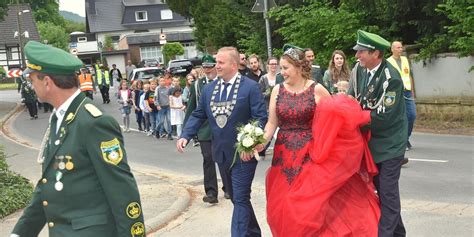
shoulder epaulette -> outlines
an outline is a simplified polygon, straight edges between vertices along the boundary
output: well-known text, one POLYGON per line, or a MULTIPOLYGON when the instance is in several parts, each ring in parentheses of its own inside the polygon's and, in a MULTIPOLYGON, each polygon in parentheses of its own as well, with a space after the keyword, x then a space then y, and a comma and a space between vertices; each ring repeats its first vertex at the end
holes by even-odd
POLYGON ((102 116, 102 112, 94 105, 89 103, 90 104, 85 104, 84 106, 87 111, 94 117, 98 117, 102 116))

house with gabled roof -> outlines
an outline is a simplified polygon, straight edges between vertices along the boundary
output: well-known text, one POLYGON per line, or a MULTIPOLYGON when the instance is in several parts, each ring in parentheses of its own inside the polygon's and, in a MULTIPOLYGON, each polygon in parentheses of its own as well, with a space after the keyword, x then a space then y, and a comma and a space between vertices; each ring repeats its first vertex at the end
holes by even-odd
MULTIPOLYGON (((81 40, 87 40, 87 37, 95 39, 98 46, 98 50, 101 56, 107 58, 107 65, 116 64, 119 69, 124 69, 126 60, 130 59, 135 64, 146 59, 156 59, 163 64, 163 57, 161 49, 165 40, 168 42, 180 42, 185 48, 185 54, 180 57, 185 58, 190 58, 198 56, 194 40, 190 21, 177 13, 171 11, 165 1, 159 0, 86 0, 86 32, 95 36, 92 37, 84 35, 81 40), (106 37, 110 37, 114 45, 113 49, 103 47, 106 37)), ((76 45, 79 57, 81 58, 80 42, 72 42, 72 45, 76 45)), ((78 41, 81 36, 76 34, 76 41, 78 41)))
POLYGON ((23 68, 24 66, 21 59, 22 55, 21 53, 20 40, 23 47, 29 40, 40 41, 40 37, 29 4, 8 4, 8 10, 2 21, 0 21, 0 65, 8 70, 12 68, 23 68))

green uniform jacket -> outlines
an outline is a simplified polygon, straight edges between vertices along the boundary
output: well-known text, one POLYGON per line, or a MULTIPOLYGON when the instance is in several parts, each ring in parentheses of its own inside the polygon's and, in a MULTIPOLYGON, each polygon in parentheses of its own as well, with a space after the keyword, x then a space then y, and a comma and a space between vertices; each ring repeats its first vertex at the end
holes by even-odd
POLYGON ((348 94, 353 96, 358 99, 363 109, 371 109, 367 106, 372 106, 376 104, 379 99, 381 99, 383 92, 383 85, 388 75, 384 68, 388 68, 388 73, 391 78, 388 84, 382 105, 386 108, 384 112, 382 108, 378 113, 377 108, 371 110, 371 123, 367 126, 371 131, 371 139, 369 142, 369 147, 375 162, 377 163, 404 155, 406 146, 407 136, 407 120, 405 104, 403 94, 404 88, 400 75, 397 70, 384 59, 379 68, 368 85, 367 84, 368 80, 367 71, 364 67, 358 66, 356 78, 351 82, 348 94), (356 87, 357 95, 355 93, 354 87, 356 87))
POLYGON ((81 92, 73 101, 66 112, 57 134, 55 132, 55 121, 51 122, 50 135, 43 152, 42 176, 35 189, 33 198, 16 225, 12 233, 25 237, 36 237, 46 223, 51 237, 85 237, 89 236, 114 237, 145 236, 145 231, 139 194, 136 182, 127 163, 127 156, 124 149, 123 139, 119 125, 111 116, 104 114, 92 104, 91 100, 81 92), (58 179, 62 184, 62 190, 58 190, 58 179))
MULTIPOLYGON (((197 106, 202 89, 208 84, 209 84, 206 77, 203 77, 192 84, 190 88, 190 95, 185 116, 184 123, 185 124, 188 119, 197 106)), ((201 126, 201 127, 198 132, 197 135, 199 141, 211 141, 212 136, 211 133, 211 129, 208 121, 205 121, 201 126)))
POLYGON ((25 80, 21 82, 21 97, 25 99, 25 103, 36 103, 36 95, 35 91, 31 88, 31 84, 30 84, 25 80))

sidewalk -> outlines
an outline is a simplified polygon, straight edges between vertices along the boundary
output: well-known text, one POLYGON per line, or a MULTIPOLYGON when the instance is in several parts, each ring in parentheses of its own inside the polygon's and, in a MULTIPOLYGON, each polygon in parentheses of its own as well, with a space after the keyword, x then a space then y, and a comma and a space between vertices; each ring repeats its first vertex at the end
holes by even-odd
MULTIPOLYGON (((130 164, 137 181, 140 192, 147 233, 151 233, 165 226, 167 223, 181 215, 189 206, 191 202, 191 193, 183 186, 173 184, 169 178, 156 171, 147 170, 146 168, 137 166, 130 164)), ((36 160, 38 149, 37 145, 33 145, 23 142, 16 138, 16 141, 12 140, 16 136, 9 128, 10 122, 14 120, 18 114, 13 111, 24 111, 15 103, 0 101, 0 124, 3 124, 4 128, 1 133, 0 140, 0 144, 2 144, 7 155, 7 162, 12 170, 27 178, 33 183, 41 177, 41 169, 36 160), (9 134, 9 137, 5 136, 5 132, 9 134), (12 118, 7 120, 10 116, 12 118)), ((0 220, 0 236, 9 236, 10 233, 21 214, 23 210, 20 210, 0 220)), ((47 228, 43 228, 42 233, 38 236, 43 237, 47 236, 47 228)))

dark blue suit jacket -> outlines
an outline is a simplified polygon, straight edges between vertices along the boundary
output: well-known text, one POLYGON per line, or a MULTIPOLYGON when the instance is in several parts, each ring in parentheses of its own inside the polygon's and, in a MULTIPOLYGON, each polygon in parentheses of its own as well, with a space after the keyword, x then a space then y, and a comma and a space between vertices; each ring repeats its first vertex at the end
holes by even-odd
MULTIPOLYGON (((204 121, 208 120, 212 131, 212 153, 214 161, 219 164, 230 165, 234 156, 235 150, 235 144, 237 140, 237 127, 246 124, 252 120, 258 120, 261 127, 265 126, 267 119, 267 113, 261 90, 258 83, 242 75, 240 85, 238 92, 236 104, 232 113, 228 119, 226 126, 223 129, 219 128, 213 115, 210 106, 210 102, 213 91, 219 80, 215 80, 204 88, 201 95, 198 106, 193 112, 186 123, 181 136, 189 141, 193 137, 195 136, 204 121)), ((231 99, 233 92, 233 86, 229 97, 231 99)))

